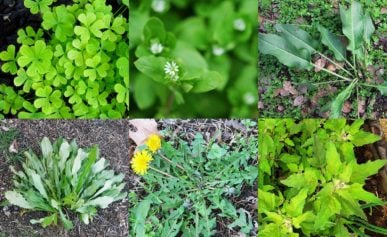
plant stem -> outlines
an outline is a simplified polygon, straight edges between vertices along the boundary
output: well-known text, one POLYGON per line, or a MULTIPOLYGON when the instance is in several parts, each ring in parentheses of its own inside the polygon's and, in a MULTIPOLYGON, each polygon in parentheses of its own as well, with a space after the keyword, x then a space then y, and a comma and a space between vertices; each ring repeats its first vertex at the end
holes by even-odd
POLYGON ((180 169, 186 172, 187 172, 185 169, 185 168, 169 159, 159 152, 158 154, 162 157, 160 158, 162 158, 171 164, 175 165, 176 166, 180 169))
POLYGON ((330 81, 317 83, 313 83, 313 85, 316 85, 314 86, 318 85, 327 84, 331 84, 339 82, 348 81, 346 80, 336 80, 334 81, 330 81))
POLYGON ((171 175, 167 173, 157 169, 150 166, 149 167, 149 168, 159 173, 171 178, 174 178, 179 179, 177 178, 176 177, 171 175))
POLYGON ((315 66, 324 71, 330 74, 343 79, 347 81, 353 81, 349 78, 345 77, 333 72, 326 69, 322 67, 320 67, 316 65, 311 62, 309 63, 313 66, 315 66))
POLYGON ((361 85, 371 87, 378 88, 378 86, 376 85, 374 85, 366 83, 358 83, 361 85))
POLYGON ((348 74, 352 76, 353 78, 353 74, 337 63, 330 59, 330 58, 319 52, 317 52, 320 56, 326 59, 337 67, 343 70, 344 71, 348 74))

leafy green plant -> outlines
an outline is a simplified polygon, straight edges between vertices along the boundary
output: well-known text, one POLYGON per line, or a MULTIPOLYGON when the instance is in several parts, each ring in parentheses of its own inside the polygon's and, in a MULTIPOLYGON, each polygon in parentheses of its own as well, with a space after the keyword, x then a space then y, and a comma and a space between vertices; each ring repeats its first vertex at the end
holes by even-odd
MULTIPOLYGON (((7 51, 0 53, 0 58, 4 63, 1 70, 15 75, 14 81, 15 91, 25 100, 13 115, 23 118, 120 118, 128 116, 129 102, 129 80, 128 65, 129 57, 127 37, 128 27, 127 19, 122 15, 127 8, 123 5, 117 10, 117 14, 113 13, 112 7, 106 4, 105 0, 87 1, 77 0, 71 5, 50 6, 53 1, 26 1, 25 4, 42 16, 41 28, 35 30, 31 27, 19 30, 17 42, 21 45, 20 47, 12 45, 8 46, 7 51), (23 88, 17 91, 19 87, 23 88)), ((2 110, 4 114, 12 115, 7 111, 2 110)))
POLYGON ((372 193, 364 190, 363 186, 368 177, 377 173, 387 162, 386 160, 369 161, 360 165, 355 158, 354 148, 375 142, 381 137, 362 131, 361 126, 364 120, 357 120, 349 125, 344 119, 336 120, 304 120, 298 123, 290 119, 277 120, 273 119, 264 119, 259 121, 259 172, 258 183, 260 236, 347 236, 359 232, 364 234, 365 223, 375 231, 379 233, 386 233, 385 229, 368 224, 361 204, 384 205, 382 201, 372 193))
POLYGON ((340 5, 340 15, 342 26, 343 34, 347 37, 349 44, 345 45, 340 38, 321 25, 317 26, 321 36, 321 42, 316 41, 305 31, 293 25, 287 24, 277 24, 275 27, 279 34, 259 34, 259 49, 262 54, 269 54, 275 56, 280 62, 289 67, 293 68, 309 70, 315 68, 319 71, 323 71, 337 77, 339 79, 328 83, 347 83, 347 87, 339 93, 331 103, 330 108, 330 117, 335 118, 340 117, 344 102, 345 102, 355 90, 359 96, 359 87, 372 87, 378 89, 382 95, 386 94, 387 87, 385 81, 381 83, 372 80, 368 83, 369 74, 366 70, 370 63, 368 56, 368 51, 370 48, 370 43, 371 37, 375 29, 371 18, 368 13, 364 13, 360 2, 353 1, 351 5, 347 10, 345 6, 340 5), (346 75, 340 74, 311 62, 312 55, 317 55, 321 58, 328 61, 346 75), (334 59, 322 53, 321 48, 321 43, 324 44, 333 53, 334 59))
POLYGON ((21 154, 19 151, 17 151, 13 145, 13 142, 19 137, 19 133, 18 129, 5 127, 0 130, 0 157, 1 157, 7 161, 7 163, 16 163, 16 162, 21 160, 22 159, 21 154), (13 146, 13 150, 9 148, 13 146))
POLYGON ((240 134, 235 136, 235 146, 219 143, 214 140, 206 141, 202 134, 197 133, 192 141, 188 142, 177 137, 167 141, 162 141, 160 146, 153 136, 149 138, 146 146, 139 147, 131 161, 133 170, 141 175, 143 180, 143 188, 147 195, 140 199, 133 191, 129 198, 134 206, 130 211, 130 236, 214 236, 220 221, 232 232, 239 232, 247 235, 251 234, 254 228, 253 223, 252 210, 247 210, 243 207, 237 205, 234 200, 238 200, 243 193, 242 192, 255 184, 257 176, 256 162, 257 146, 257 141, 254 136, 247 138, 240 134))
POLYGON ((133 112, 134 116, 153 115, 167 116, 167 115, 188 117, 201 115, 212 116, 238 116, 250 117, 256 114, 257 91, 256 84, 256 40, 253 31, 256 20, 257 2, 252 0, 244 1, 198 1, 175 1, 154 0, 138 3, 133 3, 129 23, 131 31, 130 36, 130 71, 132 78, 133 97, 134 107, 133 112), (202 111, 210 111, 211 115, 202 111))
POLYGON ((73 228, 73 224, 66 213, 70 211, 74 212, 78 214, 83 223, 88 224, 97 213, 98 208, 107 208, 111 203, 122 199, 126 197, 126 193, 121 192, 125 185, 123 181, 124 174, 115 175, 113 170, 107 170, 108 164, 107 159, 99 157, 99 148, 95 146, 85 150, 78 147, 75 141, 69 143, 63 139, 58 139, 52 144, 46 136, 41 143, 41 155, 37 156, 33 151, 25 152, 26 159, 22 164, 22 170, 18 171, 11 165, 11 169, 14 174, 14 190, 5 192, 5 196, 9 203, 31 211, 38 211, 49 212, 46 217, 36 220, 31 220, 32 225, 39 223, 44 227, 57 224, 59 218, 65 229, 69 229, 73 228))

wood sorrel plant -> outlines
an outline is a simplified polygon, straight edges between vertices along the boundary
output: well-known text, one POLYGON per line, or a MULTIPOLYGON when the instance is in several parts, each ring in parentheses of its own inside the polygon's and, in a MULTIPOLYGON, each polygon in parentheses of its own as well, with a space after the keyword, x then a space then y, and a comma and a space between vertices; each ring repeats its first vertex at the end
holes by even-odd
POLYGON ((124 0, 121 7, 115 14, 105 0, 75 0, 72 5, 51 6, 53 1, 39 1, 26 0, 25 5, 34 13, 40 14, 43 20, 40 28, 35 30, 30 27, 18 31, 18 40, 20 46, 9 45, 6 51, 0 53, 0 58, 3 62, 2 71, 15 75, 14 86, 21 89, 16 91, 11 86, 0 91, 0 112, 4 115, 16 115, 20 118, 120 118, 128 116, 129 100, 129 54, 127 38, 128 28, 127 19, 122 14, 129 2, 124 0), (15 94, 18 101, 10 104, 9 99, 15 94))
POLYGON ((248 235, 252 233, 254 220, 250 211, 236 205, 232 200, 238 199, 241 194, 242 189, 253 186, 257 177, 256 161, 257 147, 257 141, 255 137, 245 138, 239 134, 235 136, 235 146, 231 147, 225 144, 218 144, 214 140, 206 141, 201 134, 197 133, 192 141, 188 142, 178 138, 174 141, 160 141, 160 137, 153 135, 148 139, 145 145, 140 147, 130 162, 135 173, 142 175, 143 188, 148 194, 140 201, 134 191, 129 195, 132 206, 130 213, 130 236, 214 236, 218 222, 222 219, 230 230, 248 235))
POLYGON ((140 114, 145 113, 160 114, 165 115, 169 113, 184 116, 189 116, 183 107, 189 107, 193 117, 202 114, 208 116, 208 110, 219 116, 230 116, 230 104, 232 105, 231 114, 235 116, 253 116, 257 103, 256 70, 256 60, 257 56, 256 41, 253 31, 256 24, 256 16, 257 2, 253 0, 224 1, 218 0, 209 2, 204 0, 194 1, 185 0, 181 1, 150 0, 139 3, 133 2, 130 14, 130 52, 131 56, 130 71, 132 78, 133 95, 135 106, 139 111, 133 112, 140 114))
POLYGON ((364 121, 360 120, 354 121, 350 126, 344 119, 338 120, 304 120, 298 123, 290 119, 264 119, 259 121, 259 150, 258 154, 259 164, 258 190, 259 204, 259 223, 260 227, 258 236, 266 237, 273 236, 284 237, 295 236, 326 236, 347 237, 352 235, 359 236, 364 236, 364 228, 377 233, 386 234, 387 230, 368 224, 366 215, 364 213, 362 204, 383 205, 382 201, 372 193, 363 189, 366 179, 387 164, 386 160, 369 161, 358 165, 353 148, 376 142, 380 137, 370 133, 362 131, 361 126, 364 121))
POLYGON ((33 151, 25 152, 26 159, 22 164, 22 169, 18 172, 13 166, 11 169, 14 174, 14 190, 5 192, 6 199, 12 204, 31 211, 40 211, 48 213, 46 217, 36 220, 31 220, 32 225, 39 223, 44 227, 57 224, 59 219, 65 229, 69 229, 73 228, 73 224, 66 212, 70 211, 78 214, 83 223, 88 224, 97 213, 98 208, 107 208, 111 203, 125 198, 128 195, 122 191, 125 186, 124 180, 124 174, 115 175, 113 170, 108 170, 108 161, 104 158, 99 158, 99 151, 97 146, 87 149, 78 148, 75 141, 69 143, 63 139, 58 139, 52 144, 46 136, 41 143, 41 155, 36 155, 33 151))
POLYGON ((375 29, 371 18, 369 14, 364 12, 360 2, 353 1, 348 9, 344 6, 340 4, 340 16, 342 24, 342 31, 349 41, 347 45, 342 42, 341 38, 330 32, 321 25, 317 26, 321 36, 321 43, 313 38, 305 31, 296 26, 287 24, 280 24, 274 25, 279 34, 259 34, 259 51, 263 54, 269 54, 275 56, 280 62, 289 67, 308 70, 315 68, 319 71, 324 71, 339 79, 327 83, 344 83, 348 84, 346 88, 340 92, 332 102, 330 108, 330 117, 335 118, 341 117, 341 113, 344 103, 351 95, 354 91, 359 95, 360 87, 370 87, 378 89, 382 95, 386 95, 387 91, 387 81, 379 82, 372 79, 366 69, 371 63, 367 57, 367 51, 371 49, 370 44, 371 37, 375 29), (341 73, 336 73, 332 71, 311 62, 312 55, 317 55, 323 59, 328 61, 341 71, 341 73), (330 51, 334 55, 334 59, 322 53, 321 45, 325 45, 330 51))

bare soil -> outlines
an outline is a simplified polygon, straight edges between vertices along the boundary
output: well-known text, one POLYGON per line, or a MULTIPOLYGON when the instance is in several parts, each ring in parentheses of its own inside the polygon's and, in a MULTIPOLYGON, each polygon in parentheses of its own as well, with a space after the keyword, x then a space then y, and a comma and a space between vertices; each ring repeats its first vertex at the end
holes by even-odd
MULTIPOLYGON (((46 135, 52 141, 60 137, 70 140, 75 139, 80 147, 88 147, 95 144, 99 145, 100 155, 108 160, 111 168, 117 172, 124 173, 127 184, 125 190, 127 191, 133 188, 131 181, 132 179, 129 170, 129 153, 128 120, 33 120, 29 121, 21 120, 8 120, 0 122, 0 125, 9 128, 13 127, 19 130, 20 134, 17 140, 18 153, 30 148, 36 153, 40 153, 39 145, 42 138, 46 135)), ((121 237, 128 236, 128 223, 127 219, 128 211, 128 207, 127 199, 111 204, 107 209, 99 210, 97 215, 89 225, 82 224, 75 215, 73 218, 75 228, 66 233, 60 226, 50 227, 45 229, 38 225, 32 225, 28 220, 42 217, 45 213, 35 212, 23 212, 21 209, 14 206, 4 207, 0 207, 0 234, 11 237, 37 237, 41 236, 76 237, 121 237)), ((12 174, 9 170, 9 165, 4 157, 0 157, 0 203, 4 201, 4 192, 8 190, 12 189, 12 174)))

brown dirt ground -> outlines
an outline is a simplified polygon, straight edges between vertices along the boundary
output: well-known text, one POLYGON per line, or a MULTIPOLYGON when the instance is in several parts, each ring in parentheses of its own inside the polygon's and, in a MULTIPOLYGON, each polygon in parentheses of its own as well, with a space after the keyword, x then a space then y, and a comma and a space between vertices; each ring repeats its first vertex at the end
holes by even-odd
MULTIPOLYGON (((39 144, 42 138, 46 135, 52 141, 61 136, 68 140, 75 139, 80 147, 86 147, 95 144, 99 145, 101 156, 106 158, 110 163, 110 167, 116 171, 126 174, 125 180, 128 184, 125 189, 127 191, 132 188, 128 162, 129 154, 128 121, 124 120, 34 120, 27 121, 18 120, 7 120, 2 122, 1 126, 14 127, 21 132, 17 140, 18 150, 20 152, 28 148, 32 148, 35 152, 39 152, 39 144)), ((37 225, 33 225, 29 223, 30 219, 41 217, 44 213, 36 212, 27 212, 22 214, 21 209, 14 206, 6 207, 0 207, 0 234, 11 237, 65 236, 90 237, 119 237, 128 236, 128 224, 127 219, 128 209, 127 199, 113 203, 107 209, 99 210, 98 214, 89 225, 81 224, 77 217, 73 217, 75 228, 67 233, 60 227, 51 227, 44 229, 37 225)), ((4 157, 0 157, 0 204, 4 199, 4 192, 12 188, 11 180, 12 176, 4 157)))
MULTIPOLYGON (((179 138, 188 141, 192 141, 198 132, 202 134, 205 140, 209 140, 213 138, 217 138, 218 142, 227 144, 231 147, 237 145, 234 136, 239 133, 241 133, 246 137, 257 136, 257 131, 256 127, 248 129, 243 125, 241 124, 241 120, 204 119, 166 119, 157 121, 159 130, 164 130, 169 131, 164 135, 164 139, 171 141, 179 138)), ((241 196, 231 201, 237 204, 237 208, 242 207, 250 213, 253 220, 258 220, 257 211, 257 192, 258 188, 257 183, 252 187, 248 187, 246 186, 242 192, 241 196)), ((221 237, 230 236, 239 236, 238 234, 228 229, 227 226, 229 223, 225 220, 217 219, 217 232, 215 236, 221 237)), ((255 227, 250 236, 257 236, 257 231, 258 225, 257 221, 253 221, 255 227)), ((139 186, 136 191, 140 196, 146 194, 139 186)), ((131 141, 132 146, 131 148, 130 157, 132 157, 135 147, 133 141, 131 141)), ((130 130, 134 131, 135 130, 130 124, 130 130)))

